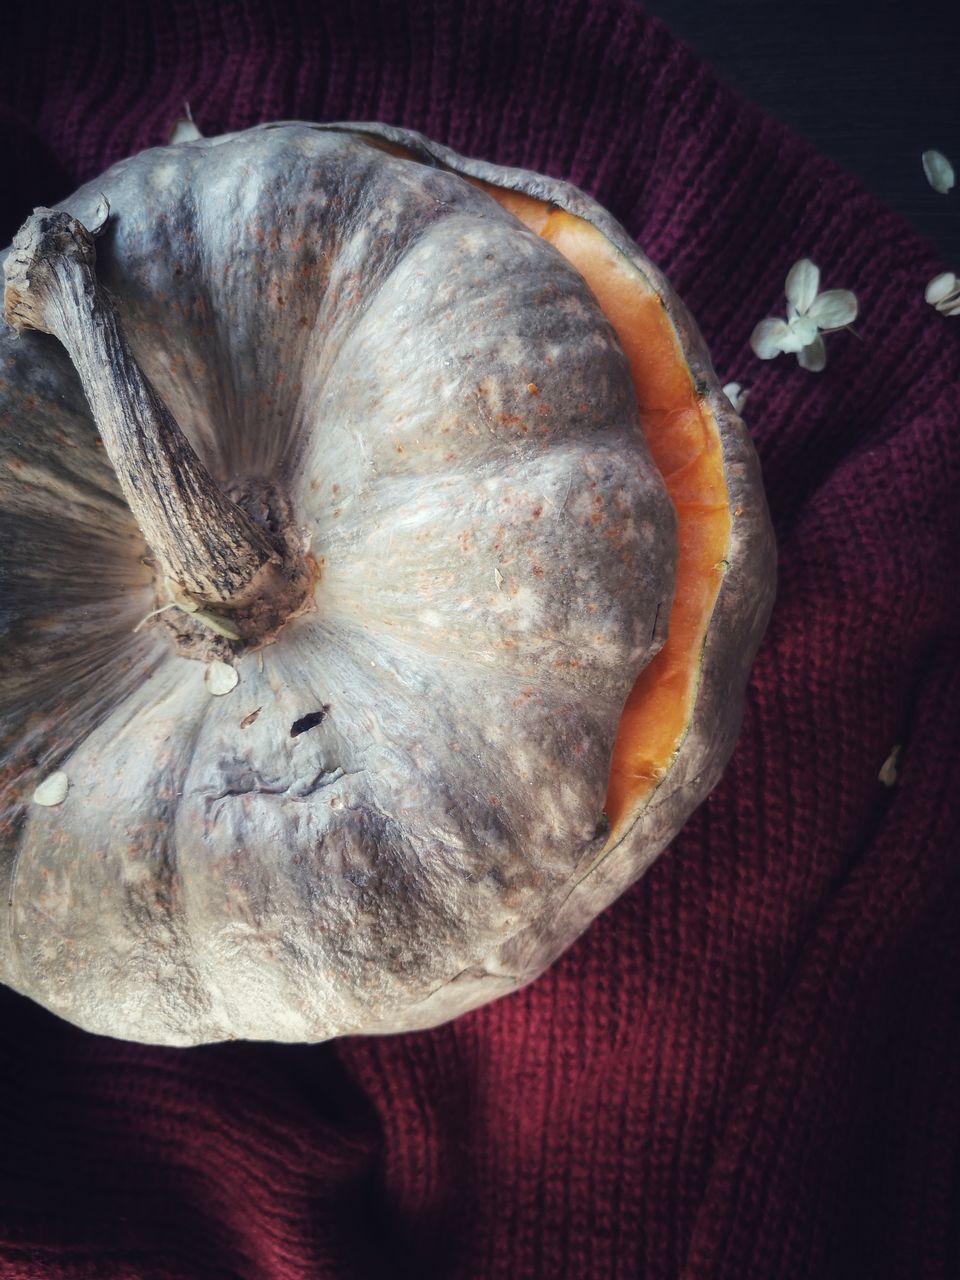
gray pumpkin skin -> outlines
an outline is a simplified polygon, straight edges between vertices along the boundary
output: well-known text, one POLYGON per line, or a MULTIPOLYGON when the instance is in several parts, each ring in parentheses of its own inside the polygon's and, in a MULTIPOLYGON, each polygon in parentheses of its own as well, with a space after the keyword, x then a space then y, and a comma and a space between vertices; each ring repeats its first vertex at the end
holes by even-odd
POLYGON ((655 857, 714 783, 734 743, 745 681, 773 596, 772 543, 755 458, 742 426, 723 401, 695 329, 651 267, 720 418, 732 500, 743 508, 705 653, 698 714, 671 772, 628 835, 597 864, 608 769, 621 707, 637 675, 662 644, 675 568, 675 515, 642 437, 625 356, 587 287, 560 255, 455 172, 469 173, 567 205, 649 267, 607 214, 567 185, 463 160, 415 135, 384 127, 286 124, 154 150, 122 162, 60 206, 88 225, 103 194, 113 215, 96 257, 136 358, 220 486, 268 480, 288 498, 298 537, 320 567, 312 605, 263 650, 232 658, 240 683, 227 696, 211 697, 203 663, 180 655, 162 618, 133 630, 157 603, 148 549, 122 497, 68 356, 48 335, 0 336, 0 643, 0 882, 9 906, 0 935, 1 981, 93 1032, 179 1046, 239 1037, 297 1041, 431 1026, 532 980, 655 857), (56 768, 70 777, 67 799, 51 809, 30 803, 35 785, 56 768), (384 153, 379 138, 416 152, 423 165, 384 153))

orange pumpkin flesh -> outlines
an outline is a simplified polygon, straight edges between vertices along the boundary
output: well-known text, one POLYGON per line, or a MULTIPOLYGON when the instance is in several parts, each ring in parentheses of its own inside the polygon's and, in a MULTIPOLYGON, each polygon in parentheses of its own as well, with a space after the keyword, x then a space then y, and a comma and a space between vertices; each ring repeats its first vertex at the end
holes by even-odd
POLYGON ((609 848, 618 841, 668 770, 690 722, 700 677, 700 654, 722 581, 732 526, 718 425, 698 392, 674 328, 660 298, 641 272, 586 220, 522 194, 478 183, 522 222, 555 246, 584 278, 613 327, 630 362, 644 433, 677 512, 678 556, 675 591, 666 643, 638 678, 626 702, 617 733, 605 806, 610 822, 609 848))

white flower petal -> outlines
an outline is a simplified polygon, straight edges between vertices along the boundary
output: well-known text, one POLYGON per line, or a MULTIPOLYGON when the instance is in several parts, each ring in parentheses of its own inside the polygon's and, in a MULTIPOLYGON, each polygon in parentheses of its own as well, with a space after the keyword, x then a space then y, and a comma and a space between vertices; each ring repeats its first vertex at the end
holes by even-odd
POLYGON ((809 318, 815 322, 819 328, 824 330, 841 328, 853 322, 858 313, 858 303, 855 295, 851 290, 828 290, 817 297, 808 312, 809 318))
POLYGON ((894 786, 898 778, 899 766, 899 756, 902 749, 902 744, 896 744, 892 748, 888 756, 884 762, 878 774, 878 780, 884 785, 890 787, 894 786))
POLYGON ((731 405, 735 412, 741 413, 750 394, 749 390, 744 388, 737 382, 732 382, 723 386, 722 390, 729 400, 731 405))
POLYGON ((750 345, 755 355, 764 360, 775 358, 784 349, 781 344, 784 337, 788 335, 789 329, 785 320, 777 318, 770 318, 759 322, 754 329, 750 338, 750 345))
POLYGON ((238 684, 239 676, 236 670, 228 664, 218 660, 208 663, 205 675, 209 691, 213 696, 223 696, 232 691, 238 684))
POLYGON ((171 145, 198 139, 203 136, 192 121, 181 118, 176 121, 172 130, 169 141, 171 145))
POLYGON ((925 301, 932 305, 937 305, 958 289, 958 280, 954 272, 943 272, 930 280, 925 289, 924 295, 925 301))
POLYGON ((808 344, 808 340, 791 330, 783 339, 781 345, 781 350, 786 353, 791 354, 797 354, 808 344))
POLYGON ((806 313, 816 297, 819 288, 820 274, 819 269, 810 259, 802 259, 795 263, 788 274, 785 285, 786 297, 798 314, 802 315, 806 313))
POLYGON ((185 102, 183 113, 175 122, 169 140, 172 145, 204 137, 195 124, 189 104, 185 102))
POLYGON ((815 340, 798 353, 798 362, 801 367, 809 371, 818 372, 824 368, 826 363, 826 350, 822 337, 818 334, 815 340))
POLYGON ((66 797, 69 789, 69 782, 67 774, 61 769, 50 774, 37 786, 32 795, 33 802, 44 807, 51 807, 61 804, 66 797))
POLYGON ((922 152, 922 164, 925 175, 931 187, 940 194, 947 194, 953 187, 955 183, 955 176, 953 166, 947 157, 935 149, 922 152))
POLYGON ((782 340, 781 349, 786 352, 798 353, 813 342, 817 338, 818 328, 816 322, 806 316, 800 316, 789 322, 788 333, 782 340))

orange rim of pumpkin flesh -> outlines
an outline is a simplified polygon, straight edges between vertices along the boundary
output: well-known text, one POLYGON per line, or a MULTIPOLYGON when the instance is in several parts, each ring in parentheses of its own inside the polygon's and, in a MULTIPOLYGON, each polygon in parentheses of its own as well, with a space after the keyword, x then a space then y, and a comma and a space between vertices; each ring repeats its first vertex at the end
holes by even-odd
POLYGON ((668 772, 689 728, 699 687, 703 646, 724 575, 732 525, 719 429, 715 417, 699 393, 676 330, 657 291, 639 269, 586 220, 526 195, 478 183, 512 214, 553 245, 570 261, 587 283, 616 332, 630 363, 642 426, 654 461, 663 477, 677 516, 678 557, 675 588, 666 643, 640 674, 624 705, 615 742, 605 808, 611 826, 605 848, 611 849, 626 832, 668 772))

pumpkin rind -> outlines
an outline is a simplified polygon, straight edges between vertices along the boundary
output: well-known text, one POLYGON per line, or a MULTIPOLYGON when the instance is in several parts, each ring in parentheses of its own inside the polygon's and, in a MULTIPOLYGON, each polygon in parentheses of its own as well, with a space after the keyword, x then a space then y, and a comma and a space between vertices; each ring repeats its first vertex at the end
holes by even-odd
POLYGON ((315 612, 293 619, 263 656, 239 655, 237 690, 211 699, 200 663, 176 655, 160 626, 132 629, 155 604, 146 550, 99 449, 70 365, 52 338, 2 339, 6 408, 20 424, 1 483, 0 535, 12 542, 5 730, 0 738, 10 779, 0 874, 10 878, 8 933, 0 953, 2 980, 89 1029, 134 1039, 186 1044, 232 1036, 313 1040, 347 1032, 404 1030, 441 1021, 530 980, 648 865, 719 776, 737 733, 744 684, 773 594, 772 540, 750 440, 717 387, 702 341, 672 292, 607 213, 565 183, 473 162, 390 127, 285 125, 160 149, 126 161, 64 203, 83 222, 106 193, 116 220, 98 263, 140 363, 218 479, 279 475, 320 569, 315 612), (584 284, 558 255, 457 174, 517 189, 583 216, 642 268, 661 296, 720 427, 731 508, 741 508, 703 653, 697 710, 672 768, 629 831, 610 849, 597 828, 619 711, 636 675, 659 648, 674 575, 674 515, 638 428, 624 355, 584 284), (29 807, 30 789, 55 767, 66 770, 71 788, 62 806, 29 807), (360 136, 418 155, 430 169, 376 152, 360 136))
MULTIPOLYGON (((468 177, 565 210, 597 228, 617 251, 633 264, 659 297, 674 329, 694 383, 719 432, 732 526, 723 579, 704 638, 696 700, 682 743, 660 782, 615 844, 585 860, 585 878, 576 877, 546 902, 537 918, 504 942, 485 963, 491 980, 477 984, 472 975, 461 982, 479 997, 463 1007, 472 1007, 542 973, 595 918, 645 872, 677 834, 687 818, 716 785, 732 753, 741 724, 745 686, 773 606, 776 587, 776 544, 765 498, 759 462, 748 431, 721 388, 699 327, 662 272, 644 254, 612 215, 583 191, 564 181, 463 156, 412 131, 376 123, 326 126, 364 132, 385 144, 468 177)), ((449 995, 445 990, 436 997, 437 1021, 444 1020, 449 995)), ((423 1025, 431 1025, 427 1005, 423 1025)))

